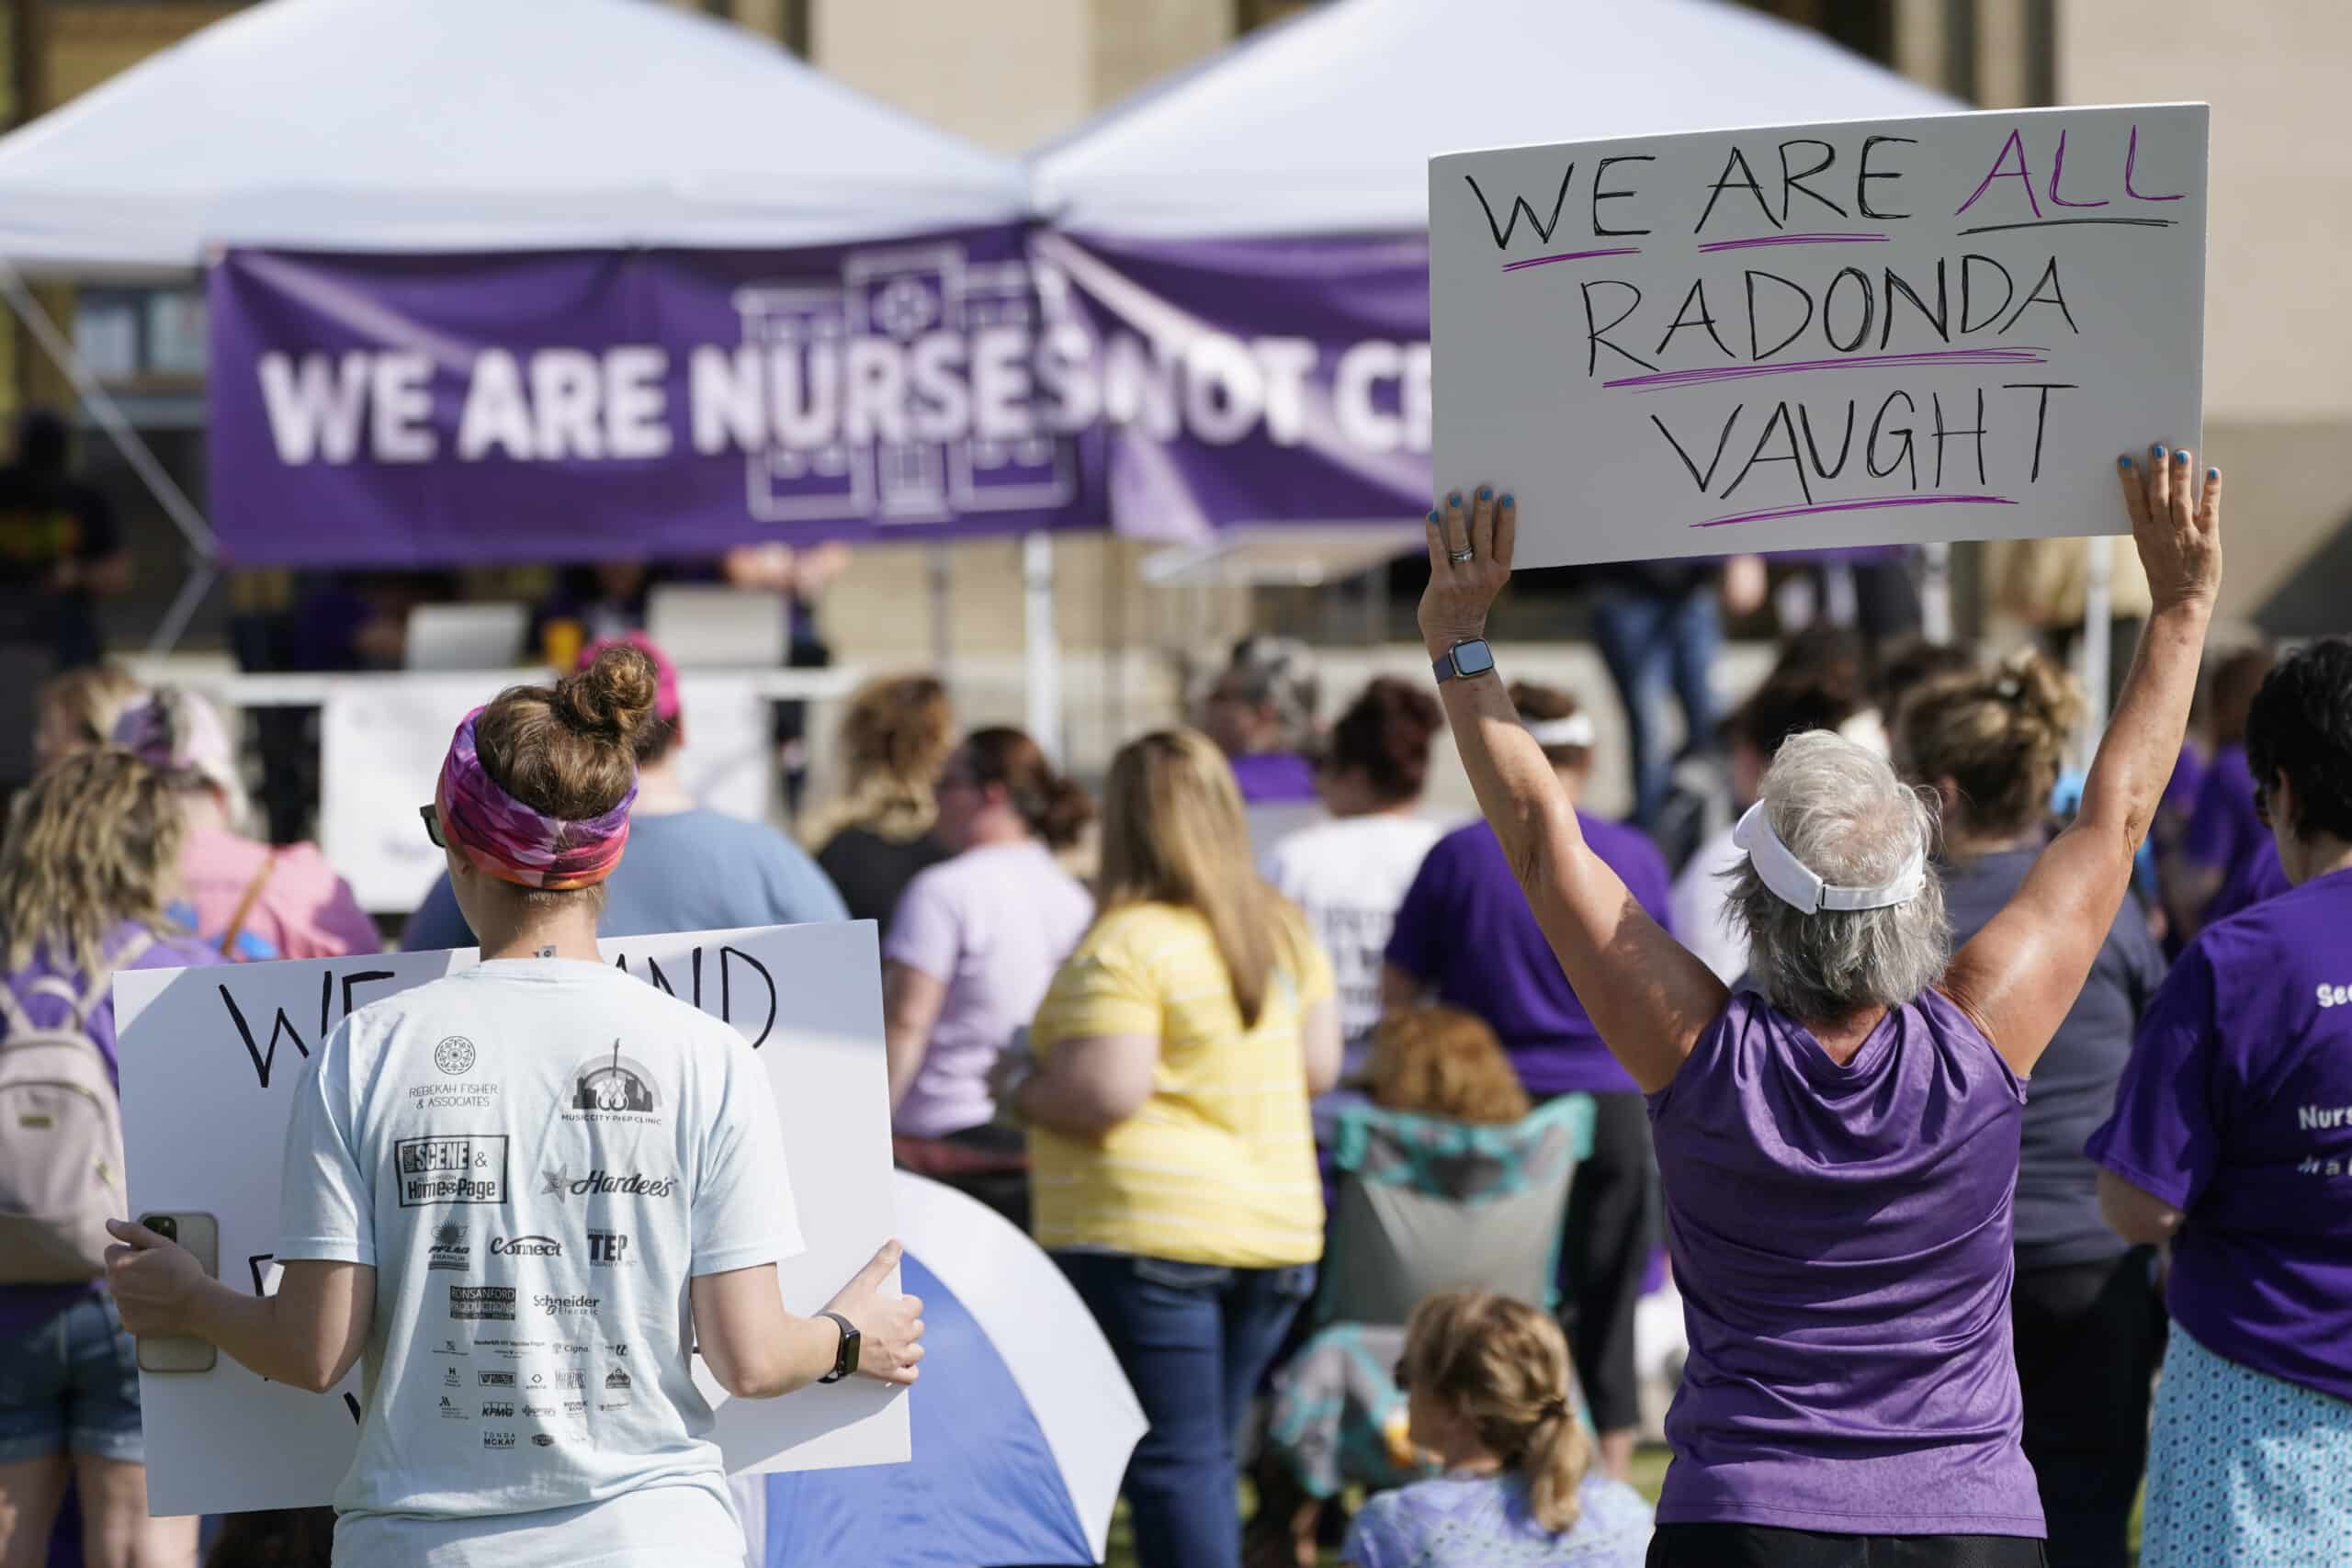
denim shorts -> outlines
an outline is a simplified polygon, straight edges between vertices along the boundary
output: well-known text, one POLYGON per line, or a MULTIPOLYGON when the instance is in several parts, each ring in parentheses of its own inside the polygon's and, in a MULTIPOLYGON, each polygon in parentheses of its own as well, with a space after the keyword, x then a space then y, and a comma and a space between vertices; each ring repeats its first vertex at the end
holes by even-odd
POLYGON ((123 1329, 111 1296, 95 1293, 71 1303, 29 1331, 0 1340, 0 1462, 17 1462, 70 1451, 123 1462, 143 1462, 143 1443, 134 1339, 123 1329))

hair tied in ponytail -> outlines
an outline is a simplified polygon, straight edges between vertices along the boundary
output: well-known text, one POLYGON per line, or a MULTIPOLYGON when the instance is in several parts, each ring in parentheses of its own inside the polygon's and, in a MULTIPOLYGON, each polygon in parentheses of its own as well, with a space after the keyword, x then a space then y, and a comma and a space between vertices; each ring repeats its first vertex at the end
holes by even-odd
POLYGON ((1555 1396, 1544 1402, 1539 1410, 1539 1420, 1555 1420, 1565 1419, 1568 1413, 1566 1399, 1555 1396))
POLYGON ((1998 699, 2005 703, 2015 704, 2022 697, 2024 691, 2022 681, 2016 674, 2006 674, 1996 682, 1995 691, 1998 699))

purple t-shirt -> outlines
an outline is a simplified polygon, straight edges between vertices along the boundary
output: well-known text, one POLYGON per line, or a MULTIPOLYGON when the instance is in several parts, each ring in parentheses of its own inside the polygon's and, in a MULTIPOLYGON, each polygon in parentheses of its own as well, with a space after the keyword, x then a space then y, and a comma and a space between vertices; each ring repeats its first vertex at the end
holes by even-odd
POLYGON ((1091 897, 1043 845, 1033 840, 970 849, 918 874, 909 886, 893 918, 884 956, 945 983, 946 993, 922 1064, 893 1120, 896 1132, 932 1139, 986 1123, 994 1114, 987 1077, 1014 1032, 1030 1023, 1057 968, 1084 934, 1094 914, 1091 897))
POLYGON ((2177 819, 2184 825, 2193 811, 2210 766, 2203 753, 2193 741, 2184 741, 2174 770, 2160 798, 2158 814, 2177 819))
POLYGON ((1657 1510, 1658 1522, 1736 1522, 1834 1533, 2044 1535, 2036 1478, 2020 1448, 2021 1405, 2011 1341, 2012 1209, 2026 1088, 1955 1004, 1933 990, 1889 1013, 1843 1066, 1754 991, 1739 991, 1700 1039, 1670 1085, 1648 1099, 1668 1219, 1668 1241, 1690 1341, 1689 1361, 1665 1425, 1674 1455, 1657 1510))
MULTIPOLYGON (((1538 1098, 1571 1092, 1634 1093, 1637 1087, 1607 1050, 1545 939, 1490 827, 1479 820, 1446 835, 1431 849, 1396 912, 1386 962, 1434 988, 1442 1002, 1474 1013, 1494 1028, 1528 1092, 1538 1098)), ((1639 829, 1577 812, 1588 844, 1620 875, 1639 905, 1669 931, 1669 876, 1661 853, 1639 829)))
POLYGON ((2352 872, 2337 872, 2271 898, 2199 933, 2175 965, 2143 1020, 2109 1120, 2089 1138, 2088 1155, 2121 1179, 2182 1213, 2166 1293, 2171 1314, 2212 1352, 2261 1372, 2352 1401, 2352 872))
POLYGON ((1244 805, 1254 805, 1314 802, 1319 799, 1314 766, 1306 758, 1292 752, 1268 751, 1232 757, 1230 762, 1244 805))
POLYGON ((2206 924, 2216 923, 2290 889, 2274 841, 2266 831, 2260 843, 2248 857, 2231 867, 2223 882, 2206 907, 2203 919, 2206 924))
MULTIPOLYGON (((97 1293, 101 1287, 94 1281, 76 1284, 0 1286, 0 1339, 20 1336, 76 1300, 97 1293)), ((62 978, 79 990, 86 987, 88 977, 58 965, 44 943, 26 967, 0 977, 12 991, 32 1025, 47 1028, 66 1022, 67 1005, 54 995, 31 993, 33 982, 47 977, 62 978)), ((226 962, 217 951, 192 937, 185 940, 156 940, 123 968, 135 969, 207 966, 226 962)), ((105 1058, 109 1077, 119 1083, 118 1043, 111 996, 101 1001, 85 1021, 87 1033, 105 1058)), ((116 953, 141 928, 126 921, 107 934, 105 951, 116 953)))
POLYGON ((2191 863, 2230 874, 2249 862, 2269 835, 2255 815, 2253 780, 2245 746, 2233 743, 2218 750, 2202 781, 2184 836, 2182 852, 2191 863))

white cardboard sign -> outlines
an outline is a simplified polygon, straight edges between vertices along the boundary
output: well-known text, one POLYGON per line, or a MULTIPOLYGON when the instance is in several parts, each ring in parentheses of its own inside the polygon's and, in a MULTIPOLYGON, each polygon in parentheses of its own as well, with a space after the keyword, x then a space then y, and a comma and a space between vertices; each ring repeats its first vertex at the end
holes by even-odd
POLYGON ((1443 154, 1430 161, 1435 469, 1441 490, 1491 481, 1517 496, 1520 566, 1975 538, 2062 536, 2125 531, 2113 473, 2119 456, 2199 440, 2208 113, 2201 104, 1980 113, 1649 137, 1443 154))
MULTIPOLYGON (((546 682, 545 672, 523 671, 508 675, 416 673, 355 679, 334 686, 322 710, 320 840, 327 859, 349 878, 361 907, 373 912, 404 912, 415 908, 445 869, 444 856, 423 833, 416 808, 430 802, 452 731, 468 712, 492 700, 505 685, 546 682)), ((699 806, 752 820, 766 819, 775 750, 768 739, 770 705, 742 676, 720 672, 684 672, 679 677, 684 735, 675 758, 682 783, 699 806)))
MULTIPOLYGON (((115 985, 131 1212, 195 1211, 218 1218, 221 1278, 260 1292, 274 1280, 281 1156, 293 1093, 311 1055, 351 1009, 473 965, 475 951, 462 950, 120 974, 115 985)), ((754 1043, 770 1073, 807 1250, 778 1267, 784 1303, 797 1314, 816 1312, 893 1233, 887 1078, 876 931, 871 921, 611 940, 601 944, 604 957, 734 1025, 754 1043)), ((225 1356, 205 1374, 140 1374, 151 1506, 159 1516, 324 1505, 355 1457, 360 1392, 357 1371, 325 1396, 263 1380, 225 1356)), ((697 1359, 695 1379, 718 1413, 715 1435, 733 1472, 902 1462, 910 1458, 908 1412, 896 1389, 861 1379, 763 1402, 728 1399, 697 1359)))

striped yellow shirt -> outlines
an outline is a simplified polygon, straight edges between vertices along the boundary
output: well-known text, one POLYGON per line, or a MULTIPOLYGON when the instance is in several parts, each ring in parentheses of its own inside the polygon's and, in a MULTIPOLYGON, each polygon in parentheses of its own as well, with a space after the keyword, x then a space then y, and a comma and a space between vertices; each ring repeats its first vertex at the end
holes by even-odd
POLYGON ((1055 976, 1030 1034, 1041 1062, 1062 1042, 1099 1035, 1149 1034, 1160 1042, 1152 1097, 1099 1145, 1031 1129, 1034 1234, 1044 1248, 1080 1247, 1230 1267, 1268 1268, 1318 1261, 1322 1252, 1324 1211, 1309 1120, 1302 1039, 1304 1010, 1334 994, 1330 962, 1294 911, 1290 913, 1304 973, 1277 972, 1255 1028, 1244 1027, 1209 926, 1191 908, 1137 904, 1102 917, 1055 976))

